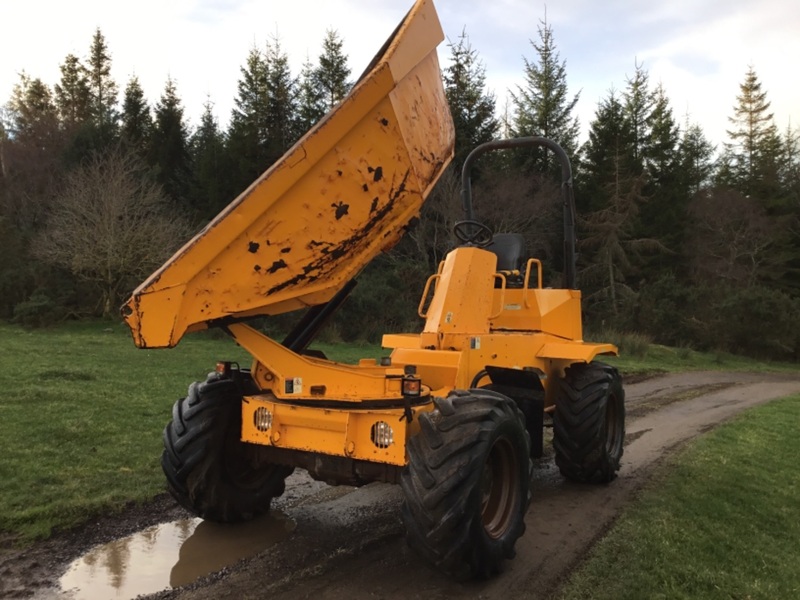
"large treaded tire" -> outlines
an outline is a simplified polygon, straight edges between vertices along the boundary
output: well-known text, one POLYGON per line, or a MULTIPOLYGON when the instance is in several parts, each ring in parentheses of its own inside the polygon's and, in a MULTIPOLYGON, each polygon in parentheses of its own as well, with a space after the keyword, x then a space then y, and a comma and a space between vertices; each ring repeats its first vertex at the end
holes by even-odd
POLYGON ((524 426, 524 415, 510 398, 489 390, 475 389, 468 391, 457 391, 446 398, 435 398, 435 410, 419 415, 420 432, 407 443, 408 463, 401 476, 401 484, 405 497, 402 510, 409 546, 444 572, 458 579, 491 577, 502 570, 504 560, 515 557, 514 545, 525 529, 524 517, 530 502, 530 486, 532 467, 529 436, 524 426))
POLYGON ((562 474, 570 480, 585 483, 607 483, 614 479, 620 467, 625 435, 625 411, 624 392, 620 375, 614 367, 598 362, 573 364, 565 370, 565 376, 559 380, 553 423, 555 460, 562 474))
POLYGON ((292 472, 293 468, 277 465, 261 465, 255 467, 248 453, 248 445, 240 441, 242 388, 236 381, 211 374, 206 381, 191 384, 187 396, 177 401, 173 408, 173 418, 164 431, 164 448, 161 461, 168 485, 168 490, 181 506, 203 519, 220 522, 236 522, 249 520, 269 510, 271 498, 282 495, 285 488, 285 478, 292 472))

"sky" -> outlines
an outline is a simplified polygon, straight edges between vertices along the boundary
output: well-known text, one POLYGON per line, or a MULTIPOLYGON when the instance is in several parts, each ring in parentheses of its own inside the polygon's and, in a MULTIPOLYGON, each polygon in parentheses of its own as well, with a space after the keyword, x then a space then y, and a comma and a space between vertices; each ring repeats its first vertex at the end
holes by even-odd
MULTIPOLYGON (((546 17, 561 60, 565 61, 569 95, 580 94, 576 110, 584 139, 599 102, 613 89, 623 91, 638 62, 649 74, 651 85, 663 84, 678 123, 699 124, 712 144, 724 143, 740 86, 749 67, 755 69, 781 132, 800 123, 800 8, 796 0, 673 0, 652 3, 641 0, 560 0, 551 4, 529 0, 434 0, 447 38, 439 47, 440 63, 446 66, 449 55, 448 40, 456 42, 463 31, 485 66, 488 88, 497 98, 498 112, 507 104, 508 92, 523 84, 524 60, 538 59, 530 40, 538 41, 538 28, 546 17)), ((355 80, 411 6, 414 0, 99 0, 0 0, 0 105, 7 103, 22 71, 52 86, 60 80, 59 66, 70 52, 85 60, 96 28, 101 28, 112 58, 112 75, 122 91, 130 78, 137 75, 151 106, 158 101, 168 77, 174 80, 191 126, 197 124, 208 99, 222 127, 228 125, 241 68, 250 50, 277 36, 290 59, 295 75, 308 57, 316 61, 327 29, 338 31, 355 80)))

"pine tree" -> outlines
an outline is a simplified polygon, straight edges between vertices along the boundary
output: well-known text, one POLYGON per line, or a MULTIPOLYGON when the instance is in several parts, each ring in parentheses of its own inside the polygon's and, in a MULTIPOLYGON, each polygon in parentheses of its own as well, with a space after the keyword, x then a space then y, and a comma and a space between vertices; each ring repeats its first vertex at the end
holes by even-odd
POLYGON ((347 57, 343 52, 343 42, 336 31, 328 29, 323 42, 322 52, 319 57, 318 66, 314 72, 317 87, 322 96, 324 111, 328 112, 346 96, 352 86, 348 79, 351 73, 347 57))
POLYGON ((681 174, 678 153, 680 138, 680 132, 664 89, 662 85, 658 85, 652 95, 653 106, 646 123, 648 138, 642 146, 642 161, 644 165, 644 186, 643 195, 648 200, 641 205, 641 224, 637 236, 643 239, 653 239, 671 251, 657 253, 645 258, 646 264, 643 269, 650 279, 658 277, 665 271, 682 270, 684 266, 680 252, 686 236, 687 215, 690 193, 681 174))
POLYGON ((443 78, 446 96, 454 122, 456 139, 453 166, 459 174, 467 154, 480 144, 494 139, 499 128, 499 123, 495 115, 495 96, 485 90, 486 82, 485 67, 479 59, 477 51, 471 46, 466 32, 462 31, 457 43, 448 43, 451 52, 450 63, 443 69, 443 78))
POLYGON ((87 70, 90 99, 90 109, 99 138, 101 144, 111 142, 117 132, 118 120, 117 103, 118 87, 110 75, 111 65, 111 58, 103 35, 98 27, 93 37, 87 64, 87 70))
POLYGON ((24 235, 40 227, 49 209, 54 191, 62 174, 62 158, 64 147, 64 134, 59 124, 58 111, 51 89, 38 78, 32 78, 23 72, 18 83, 14 86, 10 100, 7 105, 6 128, 8 139, 2 146, 3 180, 3 195, 0 213, 14 229, 24 235))
POLYGON ((308 57, 302 67, 298 83, 297 126, 298 134, 302 135, 320 120, 325 115, 326 111, 325 105, 323 101, 323 94, 318 85, 317 79, 315 75, 315 68, 308 57))
POLYGON ((670 184, 677 169, 677 157, 680 138, 680 131, 675 119, 664 88, 659 84, 653 94, 653 107, 647 122, 648 138, 643 147, 642 156, 647 173, 651 182, 666 188, 670 184))
POLYGON ((267 76, 269 71, 263 54, 258 48, 252 48, 247 57, 245 65, 240 68, 241 77, 238 83, 238 91, 231 117, 228 135, 228 153, 231 158, 234 175, 232 179, 232 195, 237 195, 269 166, 267 155, 267 144, 269 136, 267 121, 268 103, 267 76))
POLYGON ((14 87, 9 104, 10 122, 9 130, 15 141, 29 142, 42 148, 50 147, 58 131, 58 109, 56 105, 50 88, 38 78, 32 79, 23 72, 20 76, 20 82, 14 87))
POLYGON ((60 67, 61 73, 60 83, 54 86, 56 104, 62 125, 66 130, 73 131, 91 118, 90 99, 90 92, 86 70, 78 58, 69 53, 60 67))
POLYGON ((800 226, 797 225, 800 221, 800 133, 788 125, 783 140, 784 151, 781 172, 781 180, 785 198, 785 203, 789 214, 785 219, 791 226, 787 228, 790 232, 787 253, 789 257, 783 279, 784 285, 795 297, 800 296, 800 226))
POLYGON ((589 140, 585 146, 578 194, 576 200, 582 204, 579 208, 580 239, 584 257, 581 278, 590 305, 603 316, 615 319, 623 317, 624 310, 636 296, 636 286, 630 282, 645 254, 663 251, 662 245, 654 239, 641 236, 640 206, 646 201, 645 192, 646 176, 634 168, 633 153, 634 141, 628 113, 614 90, 600 103, 594 121, 590 124, 589 140))
POLYGON ((687 116, 687 122, 682 135, 678 151, 678 158, 680 165, 680 172, 684 181, 684 185, 691 197, 700 192, 700 190, 710 185, 714 167, 713 162, 714 147, 705 136, 701 127, 697 124, 689 124, 687 116))
POLYGON ((4 184, 5 180, 8 176, 8 171, 6 163, 4 159, 4 152, 5 148, 8 143, 8 135, 6 123, 5 109, 0 106, 0 196, 2 196, 2 192, 6 190, 4 184))
POLYGON ((612 174, 619 169, 620 157, 630 157, 632 143, 630 132, 627 126, 624 108, 618 93, 612 89, 606 98, 601 100, 596 112, 594 121, 590 125, 589 138, 582 150, 582 159, 578 175, 576 202, 578 206, 578 212, 587 212, 600 209, 608 203, 607 185, 612 174))
POLYGON ((583 232, 579 247, 586 257, 586 262, 581 272, 581 280, 587 289, 586 300, 591 304, 600 305, 600 310, 615 319, 619 318, 624 309, 635 296, 635 289, 629 282, 630 275, 635 272, 635 260, 642 250, 656 247, 657 243, 651 240, 635 239, 638 222, 639 209, 644 200, 641 177, 631 177, 625 170, 622 155, 611 156, 613 169, 606 185, 607 206, 580 218, 583 232))
POLYGON ((785 132, 783 140, 783 162, 781 166, 781 177, 782 185, 786 192, 789 206, 794 207, 795 212, 800 215, 800 132, 789 125, 785 132))
POLYGON ((290 71, 288 55, 282 50, 279 39, 275 38, 267 44, 265 56, 267 69, 266 88, 267 105, 266 110, 267 142, 267 166, 271 165, 283 155, 299 137, 296 121, 297 111, 297 83, 290 71))
POLYGON ((775 180, 781 152, 780 139, 774 122, 766 92, 762 88, 754 69, 750 67, 740 88, 740 93, 737 97, 737 104, 734 108, 734 116, 728 118, 733 127, 727 133, 730 141, 725 143, 720 168, 719 183, 733 187, 744 194, 758 197, 770 205, 774 204, 777 184, 775 180))
POLYGON ((205 104, 199 127, 191 137, 190 150, 192 161, 192 182, 190 188, 192 203, 198 213, 200 219, 204 221, 213 217, 232 200, 228 192, 229 185, 226 179, 229 170, 224 137, 212 112, 213 104, 208 99, 205 104))
POLYGON ((148 162, 154 168, 157 180, 171 199, 187 209, 187 187, 190 176, 190 160, 188 148, 188 128, 184 120, 184 110, 178 97, 175 83, 172 78, 168 78, 164 91, 155 108, 154 128, 151 135, 148 162))
POLYGON ((146 153, 153 126, 153 121, 150 108, 144 96, 144 92, 137 77, 133 76, 125 87, 121 118, 121 134, 122 142, 130 149, 142 156, 146 153))
POLYGON ((627 86, 623 94, 623 98, 627 129, 628 127, 631 143, 631 163, 630 168, 638 173, 643 172, 651 133, 650 128, 656 101, 654 94, 649 90, 649 75, 642 65, 635 63, 634 76, 627 79, 627 86))
MULTIPOLYGON (((545 19, 538 27, 539 41, 530 41, 538 59, 532 60, 524 58, 525 86, 517 86, 517 92, 511 94, 514 111, 512 122, 512 131, 515 136, 526 136, 535 135, 549 138, 561 145, 569 156, 575 156, 578 143, 579 123, 573 112, 579 98, 579 94, 569 97, 566 74, 566 62, 561 60, 555 44, 552 28, 545 19)), ((546 153, 545 149, 535 150, 533 161, 528 160, 528 166, 539 172, 550 172, 557 169, 557 161, 546 153)))

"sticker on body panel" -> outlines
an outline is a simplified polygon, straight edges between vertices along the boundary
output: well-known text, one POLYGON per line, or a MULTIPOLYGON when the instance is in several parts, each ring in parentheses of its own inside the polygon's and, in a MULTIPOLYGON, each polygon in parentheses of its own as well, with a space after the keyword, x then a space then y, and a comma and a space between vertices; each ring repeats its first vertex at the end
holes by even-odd
POLYGON ((296 377, 294 378, 288 378, 285 382, 285 394, 302 394, 303 386, 303 381, 301 377, 296 377))

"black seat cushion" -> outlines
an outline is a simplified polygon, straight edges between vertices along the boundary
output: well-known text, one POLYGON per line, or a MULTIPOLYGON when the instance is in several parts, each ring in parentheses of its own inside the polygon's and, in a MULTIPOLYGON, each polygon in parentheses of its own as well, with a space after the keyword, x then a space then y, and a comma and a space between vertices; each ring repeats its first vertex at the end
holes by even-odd
POLYGON ((524 261, 526 257, 525 239, 521 234, 509 233, 503 233, 499 234, 495 234, 491 243, 484 248, 496 254, 497 258, 497 271, 505 271, 522 270, 524 261))

